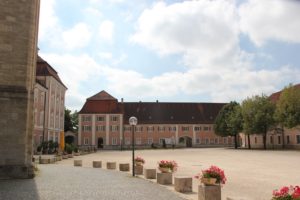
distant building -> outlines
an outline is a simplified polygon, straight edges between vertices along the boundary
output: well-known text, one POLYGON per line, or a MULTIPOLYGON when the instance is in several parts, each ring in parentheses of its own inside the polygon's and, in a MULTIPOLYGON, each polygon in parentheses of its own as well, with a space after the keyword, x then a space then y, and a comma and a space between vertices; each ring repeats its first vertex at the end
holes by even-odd
POLYGON ((48 141, 50 140, 60 142, 60 135, 64 130, 64 116, 65 98, 65 94, 67 87, 63 83, 55 70, 44 60, 38 55, 36 70, 36 81, 34 91, 34 126, 33 143, 35 149, 43 141, 48 141))
MULTIPOLYGON (((296 149, 300 149, 300 127, 296 127, 292 129, 284 129, 284 139, 282 132, 278 129, 273 130, 268 132, 267 135, 266 142, 268 150, 269 149, 278 149, 283 147, 287 148, 296 149)), ((263 148, 263 136, 260 134, 253 134, 251 135, 250 136, 250 142, 251 148, 263 148)), ((241 132, 240 137, 241 141, 240 142, 242 146, 248 148, 248 137, 246 134, 242 133, 241 132)), ((277 91, 279 92, 274 93, 270 96, 270 100, 275 103, 279 100, 282 91, 277 91)), ((293 86, 300 89, 300 84, 293 86)))
POLYGON ((148 148, 152 146, 162 146, 164 142, 168 146, 203 147, 232 146, 233 138, 229 137, 220 137, 215 134, 213 128, 214 121, 217 115, 225 103, 178 103, 154 102, 123 102, 123 98, 120 102, 105 91, 102 91, 97 94, 87 99, 83 107, 79 113, 79 123, 78 146, 90 146, 98 148, 112 149, 129 148, 132 144, 132 129, 128 121, 131 116, 135 116, 138 120, 138 124, 135 128, 135 143, 138 148, 148 148))

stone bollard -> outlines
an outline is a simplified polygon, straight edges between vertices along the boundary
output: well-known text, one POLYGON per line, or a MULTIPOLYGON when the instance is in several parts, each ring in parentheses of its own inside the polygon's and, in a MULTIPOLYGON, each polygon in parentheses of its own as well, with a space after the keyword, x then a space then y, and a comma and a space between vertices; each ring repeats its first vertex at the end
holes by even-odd
POLYGON ((74 166, 82 166, 82 160, 74 160, 74 166))
POLYGON ((69 158, 68 155, 62 155, 63 160, 64 159, 68 159, 69 158))
POLYGON ((68 158, 73 158, 73 154, 68 154, 68 158))
POLYGON ((56 161, 56 159, 54 158, 49 158, 49 162, 50 164, 54 164, 56 161))
POLYGON ((57 155, 59 156, 56 156, 56 161, 61 161, 62 160, 62 156, 61 155, 57 155))
POLYGON ((137 165, 133 166, 135 167, 135 174, 138 175, 142 175, 143 173, 143 166, 141 165, 137 165))
POLYGON ((116 169, 116 162, 107 162, 106 165, 107 167, 105 168, 113 170, 116 169))
POLYGON ((172 184, 172 173, 157 173, 157 183, 164 185, 168 185, 172 184))
POLYGON ((183 193, 188 192, 192 192, 192 178, 190 177, 175 177, 174 179, 175 191, 183 193))
POLYGON ((221 186, 219 185, 213 185, 209 186, 203 185, 199 185, 198 188, 198 200, 221 200, 221 186))
POLYGON ((42 164, 49 164, 50 163, 50 159, 46 158, 40 158, 39 163, 42 164))
POLYGON ((149 169, 145 168, 144 171, 144 175, 146 179, 156 179, 156 169, 149 169))
POLYGON ((129 171, 130 169, 129 163, 120 163, 119 166, 119 170, 122 171, 129 171))
POLYGON ((93 161, 93 168, 102 168, 102 162, 100 161, 93 161))

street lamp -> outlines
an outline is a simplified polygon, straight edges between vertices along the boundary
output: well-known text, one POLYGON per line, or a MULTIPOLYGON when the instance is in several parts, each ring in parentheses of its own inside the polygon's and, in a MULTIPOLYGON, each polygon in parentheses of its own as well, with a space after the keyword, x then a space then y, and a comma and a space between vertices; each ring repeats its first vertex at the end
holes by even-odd
POLYGON ((132 129, 132 176, 135 176, 134 159, 135 159, 134 153, 135 147, 134 128, 137 124, 138 121, 136 117, 133 116, 129 118, 129 124, 131 125, 132 129))

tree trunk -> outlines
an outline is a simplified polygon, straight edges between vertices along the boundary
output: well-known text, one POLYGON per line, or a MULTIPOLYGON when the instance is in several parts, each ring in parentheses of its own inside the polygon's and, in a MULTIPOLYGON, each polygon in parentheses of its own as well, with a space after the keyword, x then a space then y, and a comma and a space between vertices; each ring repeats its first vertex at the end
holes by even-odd
POLYGON ((235 149, 239 148, 238 147, 238 143, 237 138, 238 140, 237 134, 234 135, 235 145, 235 149))
POLYGON ((248 149, 251 149, 250 136, 250 134, 247 134, 248 140, 248 149))
POLYGON ((266 144, 266 133, 267 135, 266 131, 263 135, 263 142, 264 150, 266 150, 267 149, 266 144))

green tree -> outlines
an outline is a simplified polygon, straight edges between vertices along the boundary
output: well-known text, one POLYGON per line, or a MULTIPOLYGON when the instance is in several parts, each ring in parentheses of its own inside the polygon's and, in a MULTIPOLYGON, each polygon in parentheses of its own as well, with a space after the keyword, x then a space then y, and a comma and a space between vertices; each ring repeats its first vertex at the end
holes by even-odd
POLYGON ((215 121, 214 129, 216 134, 223 137, 229 136, 233 136, 234 137, 235 149, 237 149, 238 145, 238 135, 243 129, 243 120, 240 105, 236 102, 230 102, 229 104, 225 105, 219 113, 215 121))
POLYGON ((285 144, 284 135, 284 127, 288 128, 292 128, 297 126, 300 125, 300 88, 298 88, 290 84, 289 86, 285 87, 281 94, 277 103, 276 104, 275 118, 280 128, 279 128, 282 134, 283 140, 283 149, 284 147, 284 142, 285 144))
POLYGON ((260 96, 255 96, 251 98, 248 98, 242 102, 242 114, 244 121, 244 130, 247 135, 248 133, 248 144, 250 148, 249 134, 262 134, 263 136, 263 141, 264 149, 266 149, 266 139, 267 133, 275 124, 274 116, 275 108, 275 104, 272 103, 267 96, 264 95, 260 96))
POLYGON ((67 131, 77 132, 78 130, 78 111, 77 113, 76 109, 74 113, 71 113, 71 110, 70 110, 66 108, 65 109, 65 120, 64 129, 65 133, 67 131))

